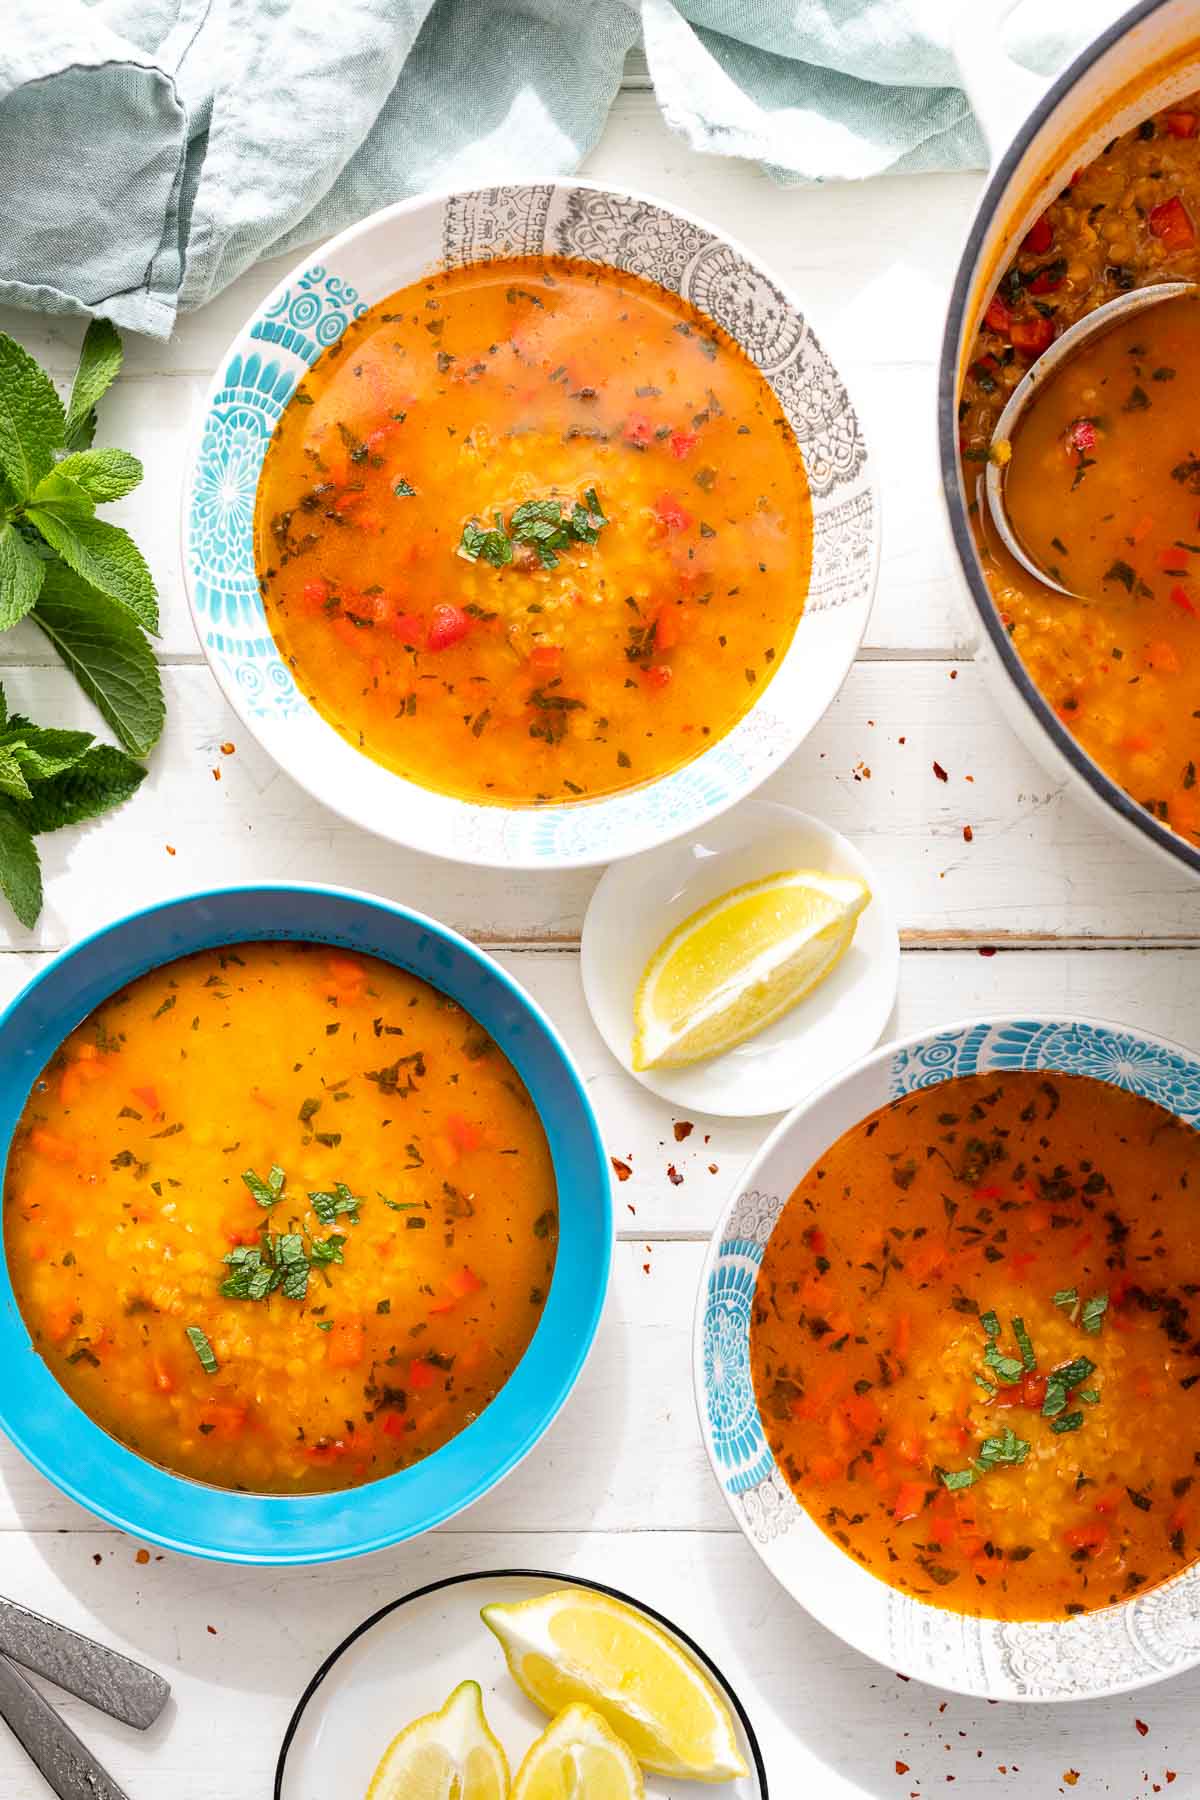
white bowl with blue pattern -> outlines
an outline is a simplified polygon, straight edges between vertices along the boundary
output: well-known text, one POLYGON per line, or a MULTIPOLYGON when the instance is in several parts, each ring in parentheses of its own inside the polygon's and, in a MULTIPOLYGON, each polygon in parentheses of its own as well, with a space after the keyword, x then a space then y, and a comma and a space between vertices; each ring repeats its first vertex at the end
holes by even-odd
POLYGON ((749 1327, 758 1275, 772 1230, 797 1183, 842 1134, 895 1097, 960 1076, 995 1070, 1030 1070, 1084 1075, 1139 1093, 1200 1128, 1200 1055, 1138 1031, 1094 1021, 1040 1017, 966 1022, 885 1047, 819 1090, 781 1122, 752 1162, 715 1232, 701 1279, 694 1332, 694 1376, 702 1435, 717 1481, 747 1538, 786 1590, 823 1624, 855 1648, 894 1669, 940 1687, 996 1700, 1061 1701, 1128 1691, 1200 1665, 1200 1564, 1120 1605, 1058 1622, 1008 1623, 970 1618, 930 1605, 885 1584, 834 1543, 799 1505, 772 1455, 755 1401, 749 1360, 749 1327))
POLYGON ((879 548, 878 504, 861 427, 843 383, 809 327, 797 302, 750 254, 701 221, 646 197, 571 179, 413 199, 372 215, 299 264, 258 307, 221 360, 195 436, 183 498, 183 561, 189 602, 200 643, 227 699, 259 743, 311 794, 347 819, 398 843, 463 862, 518 868, 580 867, 643 851, 701 826, 759 785, 802 741, 835 698, 863 636, 875 587, 879 548), (308 703, 279 654, 259 594, 252 539, 255 493, 268 441, 297 384, 350 323, 370 306, 434 270, 502 255, 572 256, 638 273, 687 298, 742 345, 773 389, 800 445, 813 501, 813 570, 806 604, 791 646, 754 706, 729 733, 692 762, 652 783, 602 799, 536 807, 482 805, 431 792, 388 771, 353 747, 308 703))

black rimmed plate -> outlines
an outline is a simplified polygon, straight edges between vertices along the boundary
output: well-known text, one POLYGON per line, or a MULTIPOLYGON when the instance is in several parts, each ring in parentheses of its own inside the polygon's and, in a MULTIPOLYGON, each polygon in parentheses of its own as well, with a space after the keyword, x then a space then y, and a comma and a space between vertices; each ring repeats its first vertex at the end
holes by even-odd
POLYGON ((479 1618, 484 1604, 525 1600, 564 1587, 588 1588, 626 1603, 659 1625, 702 1665, 730 1704, 739 1746, 751 1774, 723 1785, 705 1786, 647 1775, 646 1800, 680 1800, 703 1793, 735 1800, 767 1800, 768 1786, 761 1751, 745 1706, 710 1655, 666 1617, 615 1588, 569 1575, 537 1570, 503 1569, 451 1577, 417 1589, 378 1610, 347 1636, 321 1664, 302 1695, 285 1733, 276 1768, 273 1800, 361 1800, 387 1743, 410 1721, 441 1706, 459 1681, 479 1681, 489 1723, 504 1745, 514 1772, 530 1743, 545 1728, 546 1717, 519 1692, 508 1673, 501 1647, 479 1618))

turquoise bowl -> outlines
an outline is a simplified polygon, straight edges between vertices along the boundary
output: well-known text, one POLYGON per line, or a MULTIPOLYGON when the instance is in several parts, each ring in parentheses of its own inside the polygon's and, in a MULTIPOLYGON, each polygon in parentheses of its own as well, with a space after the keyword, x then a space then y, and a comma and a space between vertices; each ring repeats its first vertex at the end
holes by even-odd
POLYGON ((426 1532, 478 1499, 522 1460, 553 1421, 580 1372, 597 1328, 609 1277, 613 1228, 609 1171, 596 1120, 571 1056, 545 1014, 501 967, 457 933, 410 909, 343 890, 297 884, 270 884, 202 892, 153 906, 103 928, 51 961, 0 1016, 0 1141, 5 1155, 33 1083, 60 1041, 105 998, 148 970, 193 951, 257 938, 318 941, 374 955, 428 981, 471 1013, 507 1055, 530 1092, 549 1140, 559 1193, 560 1243, 549 1296, 534 1337, 509 1381, 475 1422, 421 1463, 390 1477, 338 1493, 294 1496, 256 1495, 211 1487, 162 1469, 108 1435, 70 1399, 33 1347, 15 1299, 6 1262, 0 1268, 0 1362, 8 1374, 0 1390, 0 1428, 44 1475, 69 1497, 121 1529, 171 1550, 218 1560, 265 1565, 306 1565, 359 1555, 426 1532))

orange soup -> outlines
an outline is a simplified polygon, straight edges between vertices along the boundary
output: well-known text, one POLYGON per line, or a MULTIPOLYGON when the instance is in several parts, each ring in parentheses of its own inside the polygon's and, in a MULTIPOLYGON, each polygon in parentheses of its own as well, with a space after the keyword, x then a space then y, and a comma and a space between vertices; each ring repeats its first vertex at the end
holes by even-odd
POLYGON ((284 1494, 342 1488, 390 1474, 433 1452, 486 1408, 524 1353, 542 1311, 555 1263, 558 1205, 549 1148, 532 1102, 511 1065, 468 1014, 421 980, 372 958, 288 941, 200 952, 146 975, 104 1004, 67 1039, 35 1084, 10 1151, 4 1200, 7 1267, 32 1341, 70 1397, 100 1426, 157 1464, 217 1486, 284 1494))
POLYGON ((896 1100, 844 1135, 798 1185, 771 1236, 758 1280, 751 1329, 752 1378, 764 1427, 778 1464, 807 1513, 845 1550, 886 1583, 952 1611, 1000 1620, 1049 1620, 1106 1607, 1180 1572, 1200 1553, 1200 1171, 1197 1132, 1152 1102, 1084 1077, 1017 1072, 956 1078, 896 1100))
POLYGON ((635 276, 580 261, 517 259, 468 266, 437 275, 369 309, 321 358, 290 401, 268 450, 259 485, 255 529, 260 584, 272 632, 301 689, 335 729, 375 761, 428 788, 476 801, 512 804, 566 802, 607 794, 664 775, 728 732, 762 692, 789 646, 808 590, 812 515, 801 455, 773 392, 736 343, 681 298, 635 276))
POLYGON ((1041 493, 1022 513, 1027 548, 1041 551, 1078 599, 1054 592, 1015 564, 989 529, 974 493, 999 414, 1031 363, 1072 322, 1125 291, 1163 281, 1200 281, 1200 100, 1200 94, 1152 115, 1109 143, 1096 161, 1079 170, 1026 235, 984 315, 964 380, 959 411, 961 452, 989 586, 1015 646, 1040 690, 1086 751, 1140 804, 1195 845, 1200 841, 1200 549, 1200 439, 1190 401, 1197 359, 1190 308, 1155 307, 1129 324, 1111 345, 1086 351, 1051 388, 1058 395, 1032 427, 1041 452, 1028 479, 1041 493))

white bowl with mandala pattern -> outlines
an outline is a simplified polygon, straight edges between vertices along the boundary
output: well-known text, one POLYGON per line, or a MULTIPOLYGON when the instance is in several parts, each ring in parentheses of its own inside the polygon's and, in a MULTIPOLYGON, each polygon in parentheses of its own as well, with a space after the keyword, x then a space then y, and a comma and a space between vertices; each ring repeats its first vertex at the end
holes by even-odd
POLYGON ((195 435, 183 497, 183 560, 190 607, 200 642, 224 693, 246 726, 283 768, 333 811, 393 841, 464 862, 519 868, 582 867, 647 849, 700 827, 756 787, 798 746, 832 702, 854 658, 870 612, 878 566, 878 504, 861 426, 843 383, 793 299, 753 257, 707 224, 649 198, 570 179, 413 199, 374 214, 298 265, 259 306, 222 357, 195 435), (800 445, 813 501, 813 568, 807 601, 791 646, 755 705, 727 735, 686 766, 644 785, 609 797, 533 808, 475 804, 420 788, 374 763, 337 733, 311 706, 280 657, 265 616, 254 566, 252 531, 257 480, 270 436, 295 387, 328 346, 368 307, 436 268, 519 254, 572 256, 632 271, 682 295, 739 341, 771 385, 800 445))
POLYGON ((746 1537, 788 1592, 845 1642, 893 1669, 940 1687, 996 1700, 1063 1701, 1128 1691, 1200 1665, 1200 1564, 1118 1606, 1056 1622, 1004 1623, 954 1614, 889 1587, 834 1544, 799 1505, 771 1453, 755 1403, 749 1360, 749 1327, 754 1293, 767 1242, 793 1187, 838 1138, 876 1109, 906 1092, 977 1072, 1023 1069, 1087 1075, 1145 1096, 1200 1128, 1200 1055, 1132 1029, 1087 1020, 1040 1017, 965 1022, 885 1047, 811 1096, 778 1126, 743 1176, 743 1185, 719 1222, 701 1278, 694 1332, 694 1376, 702 1436, 718 1483, 746 1537))

